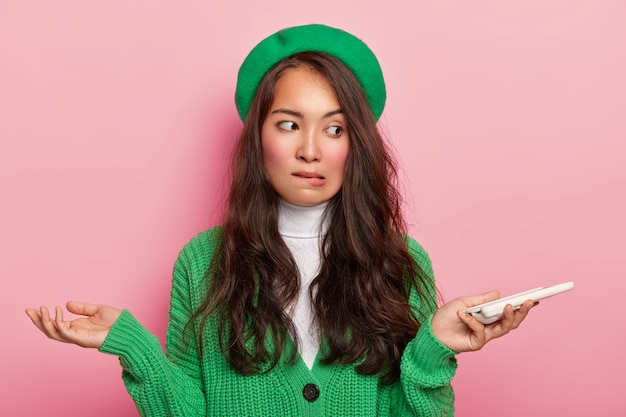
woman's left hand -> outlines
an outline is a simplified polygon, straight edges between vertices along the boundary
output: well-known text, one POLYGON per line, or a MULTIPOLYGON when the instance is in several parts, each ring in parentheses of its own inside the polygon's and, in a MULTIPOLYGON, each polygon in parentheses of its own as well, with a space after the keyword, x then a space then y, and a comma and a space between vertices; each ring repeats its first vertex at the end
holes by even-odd
POLYGON ((535 303, 531 300, 526 301, 518 310, 514 311, 511 305, 505 306, 503 318, 499 321, 488 325, 484 325, 471 315, 463 313, 464 310, 473 306, 500 298, 500 294, 497 290, 472 296, 461 297, 454 299, 440 307, 435 313, 432 320, 433 333, 442 343, 455 352, 475 351, 481 349, 488 341, 502 336, 517 328, 526 317, 535 303))

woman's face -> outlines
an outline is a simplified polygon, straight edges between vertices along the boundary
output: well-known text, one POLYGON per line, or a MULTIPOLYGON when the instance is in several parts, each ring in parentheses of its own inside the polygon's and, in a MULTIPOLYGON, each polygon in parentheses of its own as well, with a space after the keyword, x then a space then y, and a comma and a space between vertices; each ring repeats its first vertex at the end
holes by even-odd
POLYGON ((263 123, 261 132, 264 166, 273 187, 284 200, 295 205, 310 206, 322 203, 331 199, 341 188, 344 178, 344 170, 349 150, 349 134, 345 117, 333 89, 323 76, 306 66, 288 69, 276 83, 274 99, 267 116, 263 123))

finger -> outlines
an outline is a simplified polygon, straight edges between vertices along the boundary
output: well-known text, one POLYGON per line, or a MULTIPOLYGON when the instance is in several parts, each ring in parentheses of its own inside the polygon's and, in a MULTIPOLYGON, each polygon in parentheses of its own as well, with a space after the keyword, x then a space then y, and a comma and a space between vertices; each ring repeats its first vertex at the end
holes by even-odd
POLYGON ((503 310, 503 315, 502 319, 497 322, 487 326, 486 331, 486 341, 488 342, 496 338, 506 335, 512 328, 514 321, 514 316, 515 314, 511 305, 507 304, 503 310))
POLYGON ((500 292, 497 290, 493 290, 487 292, 474 295, 470 296, 464 297, 466 303, 468 307, 474 306, 498 299, 500 298, 500 292))
POLYGON ((36 309, 29 308, 25 310, 25 311, 33 323, 39 330, 43 332, 44 330, 43 326, 42 325, 42 320, 41 316, 40 311, 36 309))
POLYGON ((513 328, 514 329, 518 328, 521 323, 527 316, 532 308, 538 304, 538 302, 534 302, 531 300, 526 300, 522 305, 519 310, 515 313, 513 328))
POLYGON ((43 306, 40 309, 41 315, 41 319, 42 331, 50 338, 57 340, 61 340, 54 322, 51 319, 47 307, 43 306))
POLYGON ((67 343, 77 343, 75 338, 70 330, 70 323, 63 320, 63 310, 59 307, 55 307, 55 324, 57 331, 57 336, 56 340, 67 343))
POLYGON ((485 327, 483 324, 470 314, 468 314, 461 310, 458 310, 457 313, 458 316, 465 325, 472 331, 471 340, 471 349, 476 350, 480 349, 485 344, 487 340, 485 331, 485 327))
POLYGON ((55 307, 55 319, 54 319, 57 330, 60 336, 61 336, 66 340, 67 340, 67 336, 68 324, 63 321, 63 310, 59 307, 55 307))
POLYGON ((470 314, 465 313, 463 310, 460 310, 457 312, 459 317, 472 331, 477 332, 484 330, 484 325, 474 317, 470 314))
POLYGON ((101 306, 96 304, 85 303, 83 302, 70 301, 66 303, 66 307, 68 311, 74 314, 87 316, 91 316, 95 314, 101 306))
POLYGON ((41 319, 40 315, 39 310, 31 308, 28 308, 24 311, 33 322, 38 321, 42 320, 41 319))
POLYGON ((501 326, 502 335, 506 334, 512 329, 515 321, 515 313, 511 304, 507 304, 504 309, 503 314, 503 318, 501 321, 501 326))

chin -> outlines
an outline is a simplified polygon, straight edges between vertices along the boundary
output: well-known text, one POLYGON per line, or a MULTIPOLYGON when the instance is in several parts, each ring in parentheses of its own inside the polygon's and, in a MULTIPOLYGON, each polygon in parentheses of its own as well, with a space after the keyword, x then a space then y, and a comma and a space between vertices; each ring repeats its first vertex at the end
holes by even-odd
POLYGON ((299 200, 294 200, 284 199, 289 203, 298 206, 309 207, 317 205, 322 203, 322 201, 317 201, 303 200, 297 199, 299 200))

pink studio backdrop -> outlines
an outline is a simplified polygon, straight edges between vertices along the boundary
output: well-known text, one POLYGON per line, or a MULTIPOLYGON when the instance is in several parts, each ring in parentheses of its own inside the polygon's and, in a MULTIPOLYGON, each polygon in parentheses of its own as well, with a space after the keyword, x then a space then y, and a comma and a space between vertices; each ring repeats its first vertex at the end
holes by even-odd
POLYGON ((0 256, 2 336, 0 416, 137 416, 123 386, 116 357, 48 340, 33 327, 23 311, 27 306, 62 305, 70 298, 128 307, 148 328, 164 340, 172 265, 182 245, 198 232, 218 223, 226 161, 240 126, 232 99, 238 65, 256 41, 282 27, 317 22, 343 27, 365 39, 379 56, 388 83, 388 104, 380 124, 398 150, 412 233, 430 251, 442 293, 447 298, 498 288, 507 293, 573 279, 576 290, 542 303, 519 330, 475 353, 460 355, 455 384, 458 416, 625 416, 623 345, 625 277, 626 147, 626 4, 617 0, 558 0, 377 2, 322 0, 313 3, 161 1, 108 2, 3 0, 0 8, 0 256))

